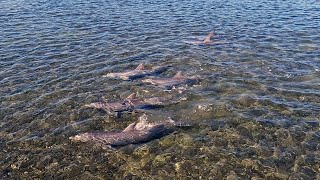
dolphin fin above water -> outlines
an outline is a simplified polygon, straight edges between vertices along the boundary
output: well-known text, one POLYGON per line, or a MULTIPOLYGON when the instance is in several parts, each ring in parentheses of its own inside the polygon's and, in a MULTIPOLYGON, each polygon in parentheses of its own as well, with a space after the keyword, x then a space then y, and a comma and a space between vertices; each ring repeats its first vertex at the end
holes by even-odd
POLYGON ((180 79, 178 78, 183 78, 182 73, 180 70, 177 74, 176 72, 176 75, 172 78, 180 79))
POLYGON ((211 38, 215 36, 214 35, 213 32, 210 32, 207 36, 202 42, 205 44, 211 44, 214 42, 210 39, 213 39, 211 38))
POLYGON ((146 69, 145 68, 143 63, 142 62, 141 65, 140 63, 136 69, 135 70, 137 71, 146 69))
POLYGON ((135 124, 133 123, 131 124, 122 131, 123 132, 129 132, 134 130, 135 124))

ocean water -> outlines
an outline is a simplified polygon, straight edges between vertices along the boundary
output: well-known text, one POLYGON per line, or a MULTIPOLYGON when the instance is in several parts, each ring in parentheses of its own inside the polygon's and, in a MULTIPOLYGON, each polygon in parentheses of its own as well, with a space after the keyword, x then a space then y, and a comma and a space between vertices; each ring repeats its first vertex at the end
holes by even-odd
POLYGON ((161 179, 165 178, 184 179, 320 179, 320 0, 251 1, 219 0, 204 1, 200 0, 127 1, 67 0, 0 0, 0 179, 74 179, 161 179), (105 99, 117 100, 137 91, 140 97, 170 96, 174 97, 182 95, 175 90, 167 91, 155 86, 143 83, 140 79, 125 81, 101 77, 109 72, 119 72, 134 68, 144 62, 147 67, 158 66, 172 66, 158 77, 172 77, 178 70, 189 76, 202 76, 201 81, 193 86, 183 87, 186 100, 180 103, 133 114, 125 114, 119 118, 111 117, 106 113, 85 107, 89 103, 105 99), (142 113, 146 113, 151 119, 160 120, 170 117, 175 120, 191 122, 195 125, 189 128, 178 128, 174 133, 146 143, 121 147, 113 149, 93 145, 89 143, 77 143, 70 141, 69 137, 85 132, 122 130, 129 124, 136 121, 142 113), (215 33, 214 45, 197 45, 186 43, 195 37, 205 36, 211 31, 215 33))

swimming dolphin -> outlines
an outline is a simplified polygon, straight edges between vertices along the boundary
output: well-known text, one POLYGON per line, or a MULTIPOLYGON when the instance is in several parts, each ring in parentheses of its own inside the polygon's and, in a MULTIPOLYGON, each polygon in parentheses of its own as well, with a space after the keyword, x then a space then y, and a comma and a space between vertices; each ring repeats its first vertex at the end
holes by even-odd
POLYGON ((119 72, 109 73, 105 75, 103 75, 103 77, 116 78, 118 78, 124 80, 130 80, 143 77, 147 75, 155 74, 160 73, 166 70, 169 67, 161 66, 154 67, 151 69, 145 69, 145 67, 143 63, 141 63, 136 69, 123 72, 119 72))
POLYGON ((182 84, 192 84, 199 80, 199 77, 193 76, 194 77, 183 76, 181 71, 179 71, 174 77, 170 78, 152 78, 141 80, 146 83, 150 83, 168 89, 170 89, 175 86, 182 84))
POLYGON ((141 143, 149 141, 153 139, 160 138, 174 131, 174 126, 191 126, 188 124, 181 124, 177 123, 171 119, 160 122, 154 123, 149 123, 145 114, 139 118, 138 122, 133 123, 131 124, 121 132, 92 132, 80 134, 69 138, 73 141, 78 142, 92 142, 98 145, 105 146, 122 146, 130 144, 134 144, 141 143))
POLYGON ((108 114, 113 115, 113 114, 118 115, 117 113, 127 111, 132 111, 136 109, 151 109, 177 103, 181 100, 174 100, 167 98, 162 97, 144 98, 146 99, 138 98, 136 97, 136 93, 133 93, 123 100, 118 101, 106 102, 95 102, 84 106, 92 108, 101 109, 107 112, 108 114))
POLYGON ((190 41, 183 41, 190 44, 199 45, 205 45, 218 44, 222 42, 217 41, 213 42, 215 41, 212 41, 212 38, 215 36, 213 32, 211 32, 205 37, 194 37, 194 39, 190 41))

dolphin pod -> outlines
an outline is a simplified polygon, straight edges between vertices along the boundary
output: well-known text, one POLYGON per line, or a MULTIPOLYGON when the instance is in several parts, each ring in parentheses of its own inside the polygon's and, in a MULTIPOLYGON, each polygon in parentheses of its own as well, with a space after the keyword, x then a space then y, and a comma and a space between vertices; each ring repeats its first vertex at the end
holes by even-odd
MULTIPOLYGON (((168 67, 164 67, 158 66, 160 67, 155 67, 149 70, 146 70, 143 63, 141 63, 136 69, 123 72, 107 73, 109 74, 102 76, 105 77, 112 78, 116 78, 124 80, 131 80, 144 77, 148 75, 157 74, 158 74, 165 71, 168 67)), ((193 76, 191 77, 182 75, 182 74, 180 70, 176 75, 171 78, 149 78, 142 80, 142 82, 149 83, 153 84, 166 89, 170 89, 174 86, 180 85, 183 84, 192 84, 198 80, 199 80, 199 77, 193 76)))
MULTIPOLYGON (((148 122, 145 114, 140 117, 138 121, 130 124, 122 132, 88 132, 76 135, 69 138, 73 141, 78 142, 90 142, 102 146, 121 146, 146 142, 158 138, 160 138, 174 131, 174 127, 181 126, 191 126, 182 121, 177 122, 170 119, 155 123, 148 122)), ((180 102, 181 100, 175 101, 161 97, 143 98, 137 98, 136 94, 134 93, 124 99, 116 101, 110 101, 94 102, 84 106, 88 107, 105 110, 108 114, 112 114, 127 111, 132 111, 136 109, 143 109, 159 107, 180 102)), ((184 76, 180 70, 173 77, 161 78, 157 78, 153 77, 142 80, 142 82, 151 84, 162 88, 169 89, 184 84, 193 84, 199 80, 199 76, 184 76)), ((129 70, 124 72, 115 72, 109 73, 103 76, 104 77, 126 80, 132 80, 152 75, 159 74, 167 70, 168 67, 157 66, 147 70, 142 62, 140 65, 133 70, 129 70)), ((211 31, 205 39, 199 42, 195 44, 212 44, 212 38, 214 35, 211 31)))

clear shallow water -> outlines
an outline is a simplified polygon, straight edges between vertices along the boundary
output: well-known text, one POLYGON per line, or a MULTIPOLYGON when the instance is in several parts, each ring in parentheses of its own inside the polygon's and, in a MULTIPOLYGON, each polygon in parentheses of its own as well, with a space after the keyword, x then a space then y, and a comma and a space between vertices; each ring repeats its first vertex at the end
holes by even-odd
POLYGON ((201 177, 205 179, 212 177, 219 179, 228 177, 274 179, 300 178, 307 179, 319 178, 320 164, 319 142, 320 104, 320 1, 241 1, 128 1, 124 2, 110 1, 21 1, 0 1, 0 120, 0 145, 2 150, 0 154, 1 177, 8 179, 20 177, 65 178, 72 177, 97 178, 154 178, 169 177, 184 178, 201 177), (205 78, 197 86, 189 87, 187 92, 188 100, 177 105, 148 111, 152 118, 170 116, 174 119, 196 122, 197 126, 187 129, 178 129, 175 133, 142 145, 128 146, 113 150, 106 150, 87 144, 71 142, 68 138, 80 132, 120 130, 137 120, 138 115, 128 115, 118 119, 108 117, 105 113, 85 108, 85 104, 102 99, 124 97, 133 92, 139 92, 143 97, 161 93, 156 87, 144 84, 139 80, 128 82, 107 79, 100 77, 110 71, 121 71, 133 68, 143 62, 149 65, 172 65, 171 69, 161 76, 170 76, 179 70, 191 75, 200 75, 205 78), (225 42, 212 46, 195 46, 184 42, 191 37, 205 35, 212 30, 218 35, 215 40, 225 42))

